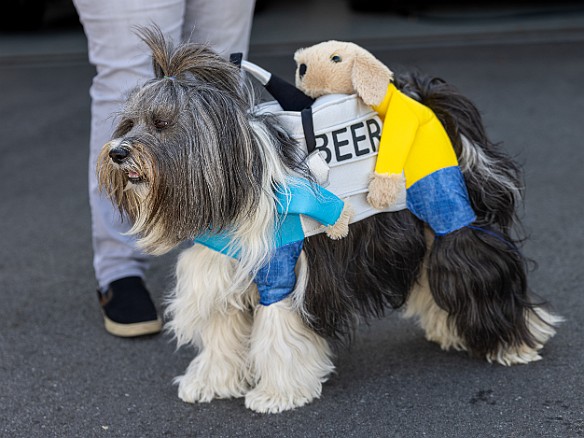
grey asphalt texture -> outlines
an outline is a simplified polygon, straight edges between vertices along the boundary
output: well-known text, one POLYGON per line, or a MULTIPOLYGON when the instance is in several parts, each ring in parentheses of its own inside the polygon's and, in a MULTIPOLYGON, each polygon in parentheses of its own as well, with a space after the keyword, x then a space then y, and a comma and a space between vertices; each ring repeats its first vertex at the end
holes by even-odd
MULTIPOLYGON (((571 29, 569 37, 561 30, 546 39, 519 41, 485 40, 438 43, 431 39, 413 44, 379 39, 368 48, 395 70, 417 69, 444 78, 477 103, 492 138, 518 159, 525 171, 526 200, 521 212, 529 237, 523 251, 538 264, 529 274, 530 286, 567 319, 541 353, 544 360, 524 366, 504 367, 473 359, 462 353, 441 351, 437 345, 427 342, 415 322, 402 319, 398 311, 359 329, 353 345, 336 350, 336 372, 324 386, 322 397, 305 407, 277 415, 261 415, 245 409, 242 398, 192 405, 179 401, 172 378, 182 373, 196 352, 188 347, 177 350, 169 336, 161 335, 132 340, 115 338, 104 331, 95 294, 95 282, 91 262, 90 219, 86 192, 89 124, 89 87, 94 71, 84 57, 24 58, 0 64, 0 437, 444 437, 584 437, 584 262, 584 84, 584 29, 571 29)), ((155 260, 146 280, 160 309, 171 280, 176 251, 155 260)), ((250 60, 290 80, 293 74, 292 52, 260 50, 255 55, 252 49, 250 60)))

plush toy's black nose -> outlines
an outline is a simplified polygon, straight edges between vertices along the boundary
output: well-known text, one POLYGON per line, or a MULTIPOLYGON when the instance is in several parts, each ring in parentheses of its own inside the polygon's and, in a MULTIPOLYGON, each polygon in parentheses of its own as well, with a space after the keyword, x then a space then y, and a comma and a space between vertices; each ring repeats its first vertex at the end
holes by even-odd
POLYGON ((111 150, 110 150, 109 154, 110 158, 116 163, 119 164, 123 163, 126 158, 128 157, 129 153, 130 152, 126 149, 121 147, 117 147, 111 150))
POLYGON ((307 68, 306 64, 300 64, 298 72, 299 72, 299 76, 302 77, 306 74, 307 68))

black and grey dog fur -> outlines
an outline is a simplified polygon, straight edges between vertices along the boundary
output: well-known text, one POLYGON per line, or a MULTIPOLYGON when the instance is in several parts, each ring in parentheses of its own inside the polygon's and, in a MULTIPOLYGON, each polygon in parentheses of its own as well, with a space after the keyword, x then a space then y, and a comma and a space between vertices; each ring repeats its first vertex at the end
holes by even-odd
POLYGON ((396 79, 397 88, 431 108, 442 122, 455 147, 477 218, 476 229, 466 228, 444 237, 434 237, 424 224, 408 211, 379 214, 351 225, 347 238, 332 241, 324 233, 306 239, 299 263, 297 285, 291 297, 270 306, 260 306, 251 276, 269 257, 275 216, 273 187, 287 184, 287 176, 293 174, 311 178, 303 157, 273 116, 254 114, 252 94, 241 80, 240 70, 204 46, 185 44, 174 47, 155 29, 143 29, 139 32, 152 51, 155 77, 131 92, 112 141, 105 145, 96 169, 102 189, 131 221, 140 246, 150 253, 161 254, 211 228, 231 230, 239 261, 197 244, 183 252, 178 260, 176 284, 168 300, 167 325, 180 344, 194 344, 200 351, 183 376, 177 378, 180 398, 191 403, 217 398, 245 396, 246 406, 259 412, 278 412, 306 404, 320 395, 322 383, 333 370, 329 341, 349 338, 357 320, 381 316, 390 308, 405 308, 405 316, 417 317, 429 340, 505 365, 533 362, 561 319, 532 297, 527 286, 526 262, 512 231, 518 224, 516 211, 522 195, 521 173, 516 164, 487 138, 478 110, 469 100, 440 79, 411 75, 396 79))

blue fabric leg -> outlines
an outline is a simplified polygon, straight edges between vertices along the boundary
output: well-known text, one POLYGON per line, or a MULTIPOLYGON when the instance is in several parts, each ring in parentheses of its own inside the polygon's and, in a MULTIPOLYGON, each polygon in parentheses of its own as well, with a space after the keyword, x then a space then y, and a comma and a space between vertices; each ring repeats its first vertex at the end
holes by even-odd
POLYGON ((297 241, 276 249, 274 254, 267 264, 260 268, 254 280, 257 286, 260 297, 260 304, 266 306, 281 301, 293 292, 296 282, 295 267, 303 247, 303 241, 297 241))

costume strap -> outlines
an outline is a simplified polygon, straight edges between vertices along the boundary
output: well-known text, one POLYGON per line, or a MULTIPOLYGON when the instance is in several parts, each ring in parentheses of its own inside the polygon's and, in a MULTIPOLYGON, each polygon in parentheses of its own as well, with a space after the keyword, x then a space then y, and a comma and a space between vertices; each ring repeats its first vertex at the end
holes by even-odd
POLYGON ((511 241, 502 236, 501 234, 491 230, 476 226, 470 225, 465 226, 470 229, 482 232, 491 236, 506 244, 509 248, 510 249, 515 252, 519 252, 519 250, 517 246, 511 241))

